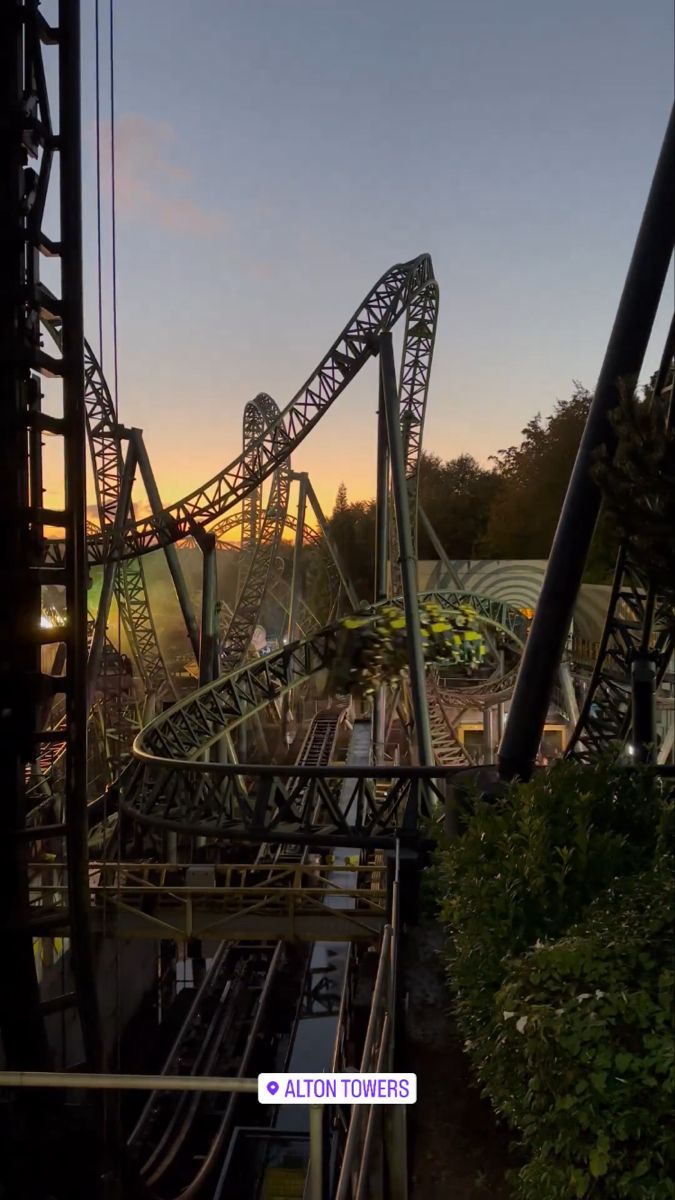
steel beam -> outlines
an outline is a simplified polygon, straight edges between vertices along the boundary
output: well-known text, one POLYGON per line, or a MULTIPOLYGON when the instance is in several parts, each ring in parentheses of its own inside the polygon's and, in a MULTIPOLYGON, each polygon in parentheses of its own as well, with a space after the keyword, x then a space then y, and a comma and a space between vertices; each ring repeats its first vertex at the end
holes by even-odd
MULTIPOLYGON (((387 437, 387 424, 382 375, 380 370, 379 379, 378 425, 377 436, 376 501, 375 558, 374 600, 376 604, 386 600, 388 593, 389 506, 389 449, 387 437)), ((383 684, 378 690, 375 697, 373 717, 373 753, 375 763, 382 763, 384 759, 386 732, 386 707, 387 687, 383 684)))
POLYGON ((590 472, 596 450, 604 444, 613 454, 617 438, 609 418, 621 399, 620 381, 632 390, 637 383, 672 255, 675 238, 675 107, 671 114, 604 359, 557 528, 532 626, 522 659, 499 756, 500 773, 504 779, 530 776, 541 737, 557 670, 560 663, 586 561, 600 509, 601 493, 590 472))
POLYGON ((88 707, 90 707, 101 664, 110 609, 119 565, 114 557, 121 530, 127 519, 131 498, 136 466, 136 452, 134 444, 130 441, 120 483, 118 502, 110 542, 110 555, 103 569, 103 580, 92 640, 90 645, 87 665, 88 695, 88 707))
POLYGON ((199 650, 199 686, 202 687, 216 678, 215 657, 217 650, 217 622, 216 615, 217 583, 216 542, 213 534, 203 534, 200 540, 203 558, 202 589, 201 632, 199 650))
POLYGON ((432 766, 434 761, 426 693, 424 653, 422 646, 417 581, 417 563, 412 541, 408 492, 399 423, 399 403, 391 333, 379 337, 380 365, 391 466, 393 495, 396 516, 403 597, 406 620, 406 636, 418 758, 420 766, 432 766))
POLYGON ((102 1069, 103 1051, 89 915, 87 785, 87 738, 88 716, 87 675, 87 597, 88 575, 86 527, 86 428, 84 361, 82 234, 80 0, 59 0, 59 162, 62 275, 63 414, 67 432, 64 450, 65 506, 70 518, 70 537, 66 552, 67 664, 70 684, 66 697, 67 752, 66 759, 66 838, 69 867, 69 904, 71 912, 71 953, 77 989, 85 1055, 90 1069, 102 1069))
POLYGON ((300 605, 302 592, 302 554, 306 511, 308 475, 303 473, 297 476, 299 486, 297 516, 292 567, 291 592, 288 625, 288 641, 293 643, 298 635, 298 613, 300 605))
MULTIPOLYGON (((175 545, 171 543, 164 546, 165 557, 172 579, 181 610, 186 630, 195 658, 199 661, 199 634, 196 617, 179 560, 175 545)), ((160 519, 164 511, 157 483, 141 430, 134 428, 129 431, 130 445, 134 446, 142 479, 153 515, 160 519)))

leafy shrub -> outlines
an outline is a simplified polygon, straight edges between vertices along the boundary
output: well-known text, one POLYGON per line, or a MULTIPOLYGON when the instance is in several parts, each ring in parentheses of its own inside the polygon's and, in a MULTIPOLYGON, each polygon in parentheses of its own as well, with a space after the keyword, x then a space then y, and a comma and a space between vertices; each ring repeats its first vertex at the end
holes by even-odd
POLYGON ((675 1195, 675 1121, 673 1111, 675 1080, 675 887, 672 857, 667 857, 657 869, 611 888, 608 896, 592 905, 580 926, 550 945, 543 945, 508 963, 504 982, 495 999, 491 1021, 474 1050, 477 1071, 496 1109, 520 1130, 534 1156, 520 1174, 520 1195, 526 1200, 590 1197, 606 1200, 664 1200, 675 1195))
POLYGON ((448 966, 459 1015, 470 1037, 491 1014, 493 997, 504 976, 503 956, 522 953, 539 940, 561 936, 614 879, 636 875, 653 860, 659 824, 665 819, 662 784, 647 770, 627 771, 611 759, 590 767, 564 760, 526 784, 513 784, 502 801, 471 799, 463 836, 438 855, 437 873, 440 879, 439 915, 449 935, 448 966))
POLYGON ((665 1200, 675 1196, 669 1175, 673 1162, 673 982, 674 886, 673 879, 674 808, 665 787, 649 770, 628 770, 607 759, 591 767, 565 762, 529 783, 511 786, 505 799, 497 802, 471 798, 463 836, 438 854, 435 871, 440 884, 440 913, 448 934, 448 971, 458 1018, 474 1066, 497 1111, 519 1129, 531 1159, 518 1178, 522 1200, 586 1197, 590 1200, 665 1200))

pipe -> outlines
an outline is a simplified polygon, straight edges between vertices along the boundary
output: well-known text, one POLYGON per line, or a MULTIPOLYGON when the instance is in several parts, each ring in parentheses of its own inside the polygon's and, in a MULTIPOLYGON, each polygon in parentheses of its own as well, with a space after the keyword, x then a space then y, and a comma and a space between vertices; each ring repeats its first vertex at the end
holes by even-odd
POLYGON ((257 1094, 258 1086, 257 1079, 205 1076, 183 1076, 129 1075, 103 1073, 1 1071, 0 1076, 0 1087, 17 1088, 44 1088, 85 1090, 184 1091, 253 1093, 257 1094))
POLYGON ((675 230, 675 105, 671 114, 609 341, 557 528, 532 626, 524 651, 498 759, 502 778, 529 778, 544 727, 550 698, 601 505, 601 492, 589 473, 595 452, 604 443, 613 454, 617 439, 609 418, 620 402, 620 380, 633 389, 638 379, 672 255, 675 230))
MULTIPOLYGON (((389 526, 389 450, 387 436, 386 414, 382 376, 380 371, 378 418, 377 451, 377 471, 374 599, 376 604, 386 600, 388 592, 388 579, 387 575, 389 526)), ((384 763, 386 737, 386 686, 382 684, 375 695, 373 741, 374 757, 375 763, 384 763)))
POLYGON ((297 476, 299 485, 297 516, 292 566, 291 591, 288 625, 288 642, 294 642, 298 633, 298 612, 301 600, 302 586, 302 580, 301 569, 307 495, 308 477, 303 473, 297 476))
POLYGON ((61 243, 63 398, 63 415, 68 432, 64 440, 65 507, 70 516, 70 542, 66 556, 67 654, 68 691, 66 697, 67 750, 66 757, 66 842, 70 868, 68 880, 71 950, 85 1055, 88 1066, 95 1068, 103 1063, 103 1048, 89 910, 87 795, 88 762, 87 757, 87 596, 88 574, 86 531, 86 413, 85 408, 82 261, 81 99, 80 0, 59 0, 59 159, 61 243))
POLYGON ((203 557, 201 633, 199 649, 199 684, 200 688, 213 681, 215 677, 214 666, 214 647, 216 635, 216 612, 215 608, 217 597, 216 550, 215 537, 211 534, 204 534, 201 548, 203 557))

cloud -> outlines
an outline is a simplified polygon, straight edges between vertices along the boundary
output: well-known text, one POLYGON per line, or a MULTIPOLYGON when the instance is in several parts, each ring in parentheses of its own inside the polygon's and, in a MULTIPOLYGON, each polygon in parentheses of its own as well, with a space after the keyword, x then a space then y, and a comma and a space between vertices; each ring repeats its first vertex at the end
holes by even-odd
MULTIPOLYGON (((115 161, 117 209, 120 216, 129 221, 159 227, 170 232, 202 236, 221 231, 226 224, 225 213, 206 207, 186 193, 195 189, 196 182, 193 172, 175 161, 176 135, 170 124, 127 113, 115 123, 115 161)), ((102 144, 104 161, 108 160, 109 128, 103 131, 102 144)))

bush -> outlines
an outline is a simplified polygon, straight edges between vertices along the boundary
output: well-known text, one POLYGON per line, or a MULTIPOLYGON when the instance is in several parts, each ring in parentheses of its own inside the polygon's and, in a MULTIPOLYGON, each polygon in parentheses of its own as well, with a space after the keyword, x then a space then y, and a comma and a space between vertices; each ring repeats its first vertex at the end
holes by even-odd
POLYGON ((472 797, 463 837, 439 853, 435 870, 441 886, 440 914, 448 932, 448 971, 459 1023, 477 1074, 498 1112, 520 1131, 531 1159, 518 1178, 522 1200, 555 1200, 571 1197, 642 1200, 675 1197, 668 1175, 672 1166, 673 1010, 673 803, 650 770, 629 770, 606 760, 592 767, 563 762, 528 784, 512 785, 505 799, 496 803, 472 797))
POLYGON ((561 1200, 565 1197, 647 1200, 675 1197, 675 1121, 672 1114, 675 1079, 675 936, 673 863, 669 856, 658 868, 615 888, 589 909, 582 925, 551 945, 543 945, 510 962, 503 985, 495 999, 492 1018, 477 1048, 476 1069, 496 1109, 519 1129, 533 1157, 519 1175, 522 1200, 561 1200))

